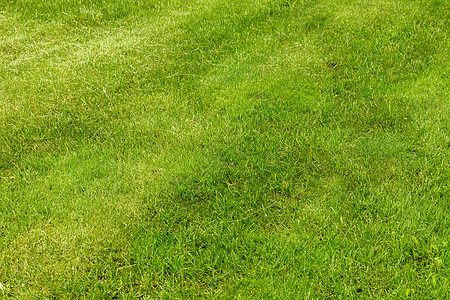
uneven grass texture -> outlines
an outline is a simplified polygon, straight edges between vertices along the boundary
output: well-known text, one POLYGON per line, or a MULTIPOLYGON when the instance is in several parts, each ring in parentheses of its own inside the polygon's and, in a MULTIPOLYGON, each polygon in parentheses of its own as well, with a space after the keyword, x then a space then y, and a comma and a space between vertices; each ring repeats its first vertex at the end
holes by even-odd
POLYGON ((0 297, 23 299, 338 299, 445 299, 450 297, 450 181, 449 2, 445 0, 376 0, 370 1, 330 0, 204 0, 0 0, 0 297))

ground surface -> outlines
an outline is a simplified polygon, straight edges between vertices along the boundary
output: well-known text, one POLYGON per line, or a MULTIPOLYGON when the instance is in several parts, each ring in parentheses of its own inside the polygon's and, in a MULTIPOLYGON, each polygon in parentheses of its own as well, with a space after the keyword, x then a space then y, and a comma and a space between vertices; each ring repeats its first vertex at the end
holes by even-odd
POLYGON ((450 181, 449 2, 445 0, 390 1, 268 0, 237 1, 65 0, 1 0, 0 5, 0 281, 3 298, 145 299, 236 298, 292 299, 305 298, 386 298, 442 299, 450 297, 450 181))

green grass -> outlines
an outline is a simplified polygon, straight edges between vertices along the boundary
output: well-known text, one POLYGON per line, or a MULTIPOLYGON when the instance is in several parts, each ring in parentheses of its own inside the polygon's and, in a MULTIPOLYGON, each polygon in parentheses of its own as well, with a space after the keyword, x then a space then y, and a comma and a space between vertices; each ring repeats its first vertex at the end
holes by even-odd
POLYGON ((250 1, 52 0, 4 0, 0 2, 0 264, 1 297, 25 299, 223 299, 320 299, 349 298, 444 299, 450 297, 450 177, 449 2, 444 0, 309 1, 267 0, 250 1))

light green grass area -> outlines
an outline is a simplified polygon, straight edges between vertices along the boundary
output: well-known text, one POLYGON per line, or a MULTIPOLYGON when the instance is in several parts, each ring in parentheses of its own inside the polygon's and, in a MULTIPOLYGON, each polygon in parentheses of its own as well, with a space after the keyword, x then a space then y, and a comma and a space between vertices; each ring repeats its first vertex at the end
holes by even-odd
POLYGON ((0 11, 0 297, 23 299, 342 299, 445 299, 450 297, 450 71, 449 54, 450 4, 445 0, 384 0, 362 1, 338 0, 235 0, 1 0, 0 11))

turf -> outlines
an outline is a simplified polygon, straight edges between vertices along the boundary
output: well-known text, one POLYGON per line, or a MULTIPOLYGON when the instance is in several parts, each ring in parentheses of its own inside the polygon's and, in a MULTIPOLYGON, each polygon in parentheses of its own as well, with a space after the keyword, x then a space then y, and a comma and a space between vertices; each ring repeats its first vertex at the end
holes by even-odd
POLYGON ((191 1, 183 0, 2 0, 0 6, 0 294, 4 299, 223 299, 332 299, 336 298, 413 299, 444 299, 450 297, 450 179, 449 2, 445 0, 334 1, 324 0, 191 1))

